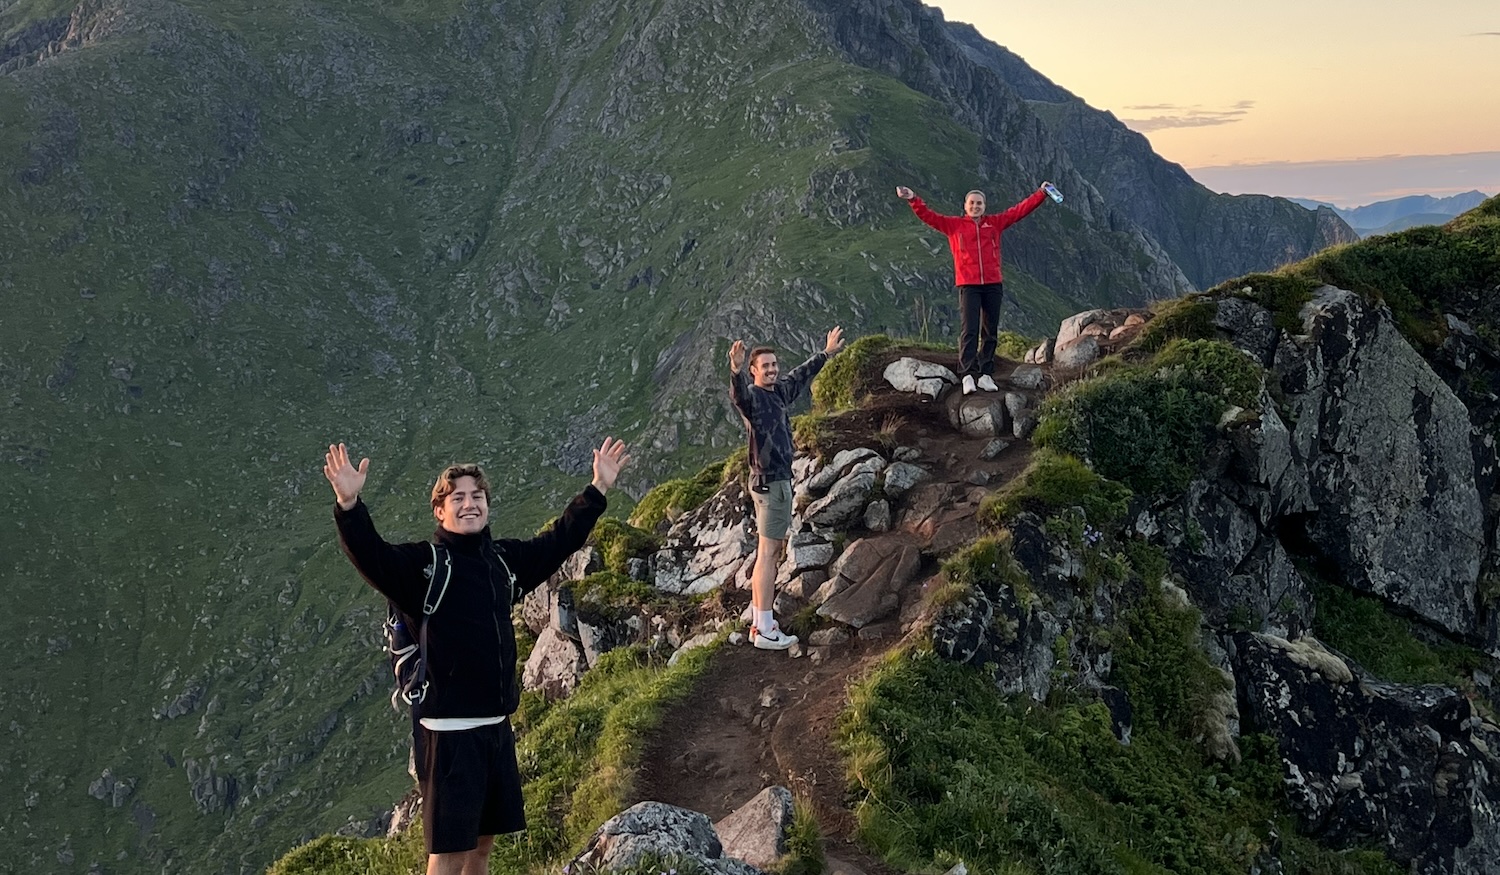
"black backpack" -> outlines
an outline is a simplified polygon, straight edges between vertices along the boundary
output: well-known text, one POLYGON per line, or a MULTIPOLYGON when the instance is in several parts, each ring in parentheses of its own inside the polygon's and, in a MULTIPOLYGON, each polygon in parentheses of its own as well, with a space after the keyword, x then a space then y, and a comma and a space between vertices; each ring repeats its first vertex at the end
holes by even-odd
POLYGON ((384 627, 388 653, 395 682, 391 700, 393 709, 400 711, 405 706, 414 709, 425 699, 429 684, 427 677, 427 619, 438 607, 451 580, 452 570, 451 558, 445 548, 429 543, 433 557, 432 564, 423 569, 429 581, 423 604, 423 615, 414 634, 408 624, 410 620, 394 603, 388 600, 388 612, 384 627))
MULTIPOLYGON (((429 542, 433 562, 422 571, 429 582, 423 603, 423 615, 414 636, 409 624, 410 619, 392 602, 388 600, 388 612, 384 627, 388 653, 395 682, 391 699, 392 707, 399 712, 404 706, 410 708, 415 720, 419 706, 425 699, 429 685, 427 674, 427 620, 438 608, 452 577, 452 560, 446 548, 429 542)), ((494 549, 494 555, 506 572, 511 590, 511 601, 514 606, 516 577, 498 551, 494 549)))

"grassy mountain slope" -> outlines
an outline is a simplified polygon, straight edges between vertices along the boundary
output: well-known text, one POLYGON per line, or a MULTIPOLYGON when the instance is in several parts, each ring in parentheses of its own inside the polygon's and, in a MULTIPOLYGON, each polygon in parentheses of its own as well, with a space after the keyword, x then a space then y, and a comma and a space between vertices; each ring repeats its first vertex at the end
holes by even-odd
MULTIPOLYGON (((955 325, 946 250, 888 194, 893 179, 914 180, 937 202, 956 202, 979 166, 995 163, 996 139, 965 126, 948 105, 848 59, 828 43, 821 19, 794 0, 557 2, 246 2, 242 0, 17 0, 0 4, 0 262, 1 550, 9 609, 2 630, 23 654, 0 696, 0 722, 13 740, 0 755, 0 853, 20 866, 60 871, 254 871, 298 840, 374 814, 404 790, 402 722, 387 711, 377 635, 381 604, 355 579, 333 544, 318 456, 332 439, 374 459, 367 497, 391 538, 420 538, 431 524, 420 499, 442 463, 477 458, 495 472, 497 529, 530 531, 585 481, 590 449, 607 433, 629 439, 641 456, 621 499, 741 439, 722 402, 720 362, 731 337, 779 342, 793 358, 815 347, 828 326, 950 338, 955 325)), ((1036 332, 1094 299, 1141 300, 1159 292, 1156 256, 1141 239, 1060 209, 1032 220, 1007 261, 1013 326, 1036 332)))

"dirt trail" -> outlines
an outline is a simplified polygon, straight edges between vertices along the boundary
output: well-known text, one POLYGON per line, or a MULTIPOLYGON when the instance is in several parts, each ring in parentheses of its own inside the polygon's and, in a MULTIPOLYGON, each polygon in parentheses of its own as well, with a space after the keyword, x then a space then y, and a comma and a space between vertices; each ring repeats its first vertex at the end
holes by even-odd
MULTIPOLYGON (((811 802, 820 823, 832 875, 899 875, 855 840, 857 826, 850 804, 844 764, 835 747, 836 720, 848 703, 848 688, 902 640, 899 623, 874 624, 842 644, 812 649, 802 656, 753 649, 748 643, 721 648, 693 693, 671 710, 646 745, 635 800, 655 800, 699 811, 718 821, 767 787, 778 783, 811 802)), ((933 476, 921 485, 940 505, 925 526, 899 515, 896 529, 869 538, 917 540, 940 551, 969 542, 979 530, 974 516, 984 495, 1018 475, 1030 458, 1030 443, 1016 440, 993 460, 979 458, 990 439, 964 437, 948 423, 947 397, 926 403, 881 384, 865 407, 839 417, 833 424, 832 450, 858 446, 882 447, 875 435, 886 432, 886 445, 921 448, 920 464, 933 476)), ((900 595, 909 617, 937 569, 937 558, 927 558, 922 572, 900 595)), ((880 368, 904 353, 953 366, 952 358, 919 351, 895 351, 881 358, 880 368)), ((1018 363, 1002 361, 995 368, 1002 393, 1010 388, 1004 380, 1018 363)), ((738 590, 724 594, 727 604, 737 610, 748 603, 748 594, 738 590)))

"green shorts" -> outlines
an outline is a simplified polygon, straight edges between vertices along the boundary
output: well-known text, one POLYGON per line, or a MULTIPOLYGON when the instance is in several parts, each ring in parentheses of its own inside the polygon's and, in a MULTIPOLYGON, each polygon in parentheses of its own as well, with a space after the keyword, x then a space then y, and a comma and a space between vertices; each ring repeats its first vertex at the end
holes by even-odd
POLYGON ((792 510, 792 489, 790 480, 780 480, 765 484, 765 492, 752 489, 750 494, 756 509, 756 521, 758 534, 762 537, 785 541, 791 524, 792 510))

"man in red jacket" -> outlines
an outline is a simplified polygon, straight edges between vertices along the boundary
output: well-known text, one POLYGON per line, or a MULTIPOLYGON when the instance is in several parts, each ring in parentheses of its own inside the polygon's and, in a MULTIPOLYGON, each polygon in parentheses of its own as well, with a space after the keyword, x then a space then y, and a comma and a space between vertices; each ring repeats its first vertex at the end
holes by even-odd
POLYGON ((974 189, 965 196, 965 216, 948 216, 933 212, 909 187, 897 186, 896 193, 908 202, 919 219, 947 237, 955 262, 955 284, 958 288, 961 317, 959 367, 964 395, 977 389, 996 392, 999 388, 992 378, 999 312, 1003 295, 1003 276, 1001 270, 1001 232, 1036 209, 1048 197, 1043 188, 998 215, 985 215, 986 201, 983 193, 974 189))

